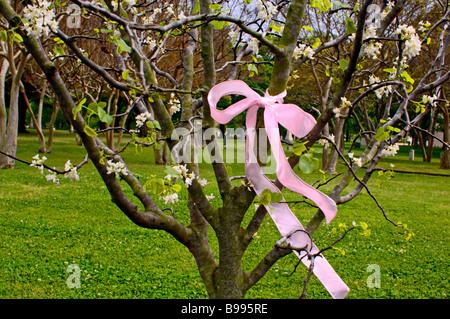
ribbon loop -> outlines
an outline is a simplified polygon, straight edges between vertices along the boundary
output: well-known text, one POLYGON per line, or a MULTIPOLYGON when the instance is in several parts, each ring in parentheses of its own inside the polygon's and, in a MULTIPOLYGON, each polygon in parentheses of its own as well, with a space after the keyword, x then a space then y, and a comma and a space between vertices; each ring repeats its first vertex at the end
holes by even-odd
MULTIPOLYGON (((213 87, 208 94, 208 101, 212 118, 221 124, 225 124, 232 120, 235 116, 247 110, 246 120, 247 132, 245 171, 247 178, 252 184, 256 193, 259 197, 265 189, 280 193, 282 192, 266 177, 258 163, 254 152, 256 133, 257 110, 264 107, 264 124, 276 163, 276 175, 283 186, 292 191, 300 194, 314 201, 323 212, 327 223, 333 219, 337 212, 336 203, 326 195, 304 182, 294 173, 287 160, 282 147, 278 124, 282 125, 296 136, 300 138, 308 134, 316 122, 312 116, 293 104, 282 104, 287 92, 271 97, 267 92, 263 98, 250 88, 244 81, 234 80, 221 83, 213 87), (245 95, 245 99, 233 104, 224 110, 217 110, 216 106, 221 97, 232 94, 245 95)), ((308 247, 310 254, 314 254, 319 251, 316 246, 304 238, 307 236, 289 236, 299 231, 304 232, 304 228, 284 200, 278 203, 272 203, 266 208, 281 234, 287 237, 287 241, 294 247, 308 247)), ((344 298, 349 290, 322 255, 315 259, 314 273, 334 298, 344 298)), ((310 261, 305 256, 306 252, 296 253, 304 264, 309 267, 310 261)))

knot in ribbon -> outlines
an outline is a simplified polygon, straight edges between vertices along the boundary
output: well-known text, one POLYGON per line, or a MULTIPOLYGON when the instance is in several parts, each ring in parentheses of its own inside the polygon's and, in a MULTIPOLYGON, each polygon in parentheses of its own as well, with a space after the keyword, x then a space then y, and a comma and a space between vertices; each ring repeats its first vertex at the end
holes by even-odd
MULTIPOLYGON (((276 164, 276 174, 279 181, 283 186, 292 191, 300 194, 314 201, 323 213, 328 224, 333 219, 337 212, 336 203, 329 197, 303 181, 294 173, 283 151, 278 124, 282 125, 296 137, 301 138, 307 135, 316 123, 314 117, 302 110, 297 105, 283 103, 286 92, 271 97, 267 92, 263 98, 250 88, 245 82, 238 80, 233 80, 219 83, 211 89, 208 95, 208 101, 212 118, 220 124, 225 124, 247 109, 246 122, 247 132, 245 166, 246 177, 253 186, 255 192, 259 197, 267 188, 272 192, 281 193, 280 189, 273 184, 265 175, 257 160, 255 152, 255 145, 257 112, 259 108, 264 108, 264 125, 276 164), (217 110, 216 105, 223 96, 234 94, 246 97, 223 110, 217 110)), ((287 242, 293 247, 307 247, 310 255, 319 252, 317 248, 305 234, 304 228, 284 200, 277 203, 272 203, 266 208, 281 234, 285 237, 287 242)), ((313 272, 329 292, 333 298, 344 298, 349 290, 322 255, 315 259, 313 272)), ((300 252, 294 251, 308 268, 310 264, 305 251, 300 252)))

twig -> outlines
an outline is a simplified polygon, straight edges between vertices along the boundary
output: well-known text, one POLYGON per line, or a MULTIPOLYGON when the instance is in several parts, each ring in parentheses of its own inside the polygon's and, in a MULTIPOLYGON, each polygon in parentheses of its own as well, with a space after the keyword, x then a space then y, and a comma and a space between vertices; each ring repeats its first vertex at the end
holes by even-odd
POLYGON ((383 214, 386 220, 387 220, 393 224, 393 225, 398 226, 398 224, 397 224, 387 217, 386 213, 383 208, 379 203, 375 196, 372 194, 370 190, 364 182, 360 179, 358 177, 354 171, 353 170, 351 166, 347 161, 346 159, 337 147, 333 140, 327 137, 323 136, 320 137, 324 139, 325 139, 330 143, 331 143, 340 157, 344 160, 345 164, 348 168, 354 177, 356 181, 361 184, 369 195, 375 202, 377 206, 383 214))
MULTIPOLYGON (((14 159, 14 160, 28 165, 29 166, 33 163, 21 159, 15 156, 9 154, 0 150, 0 154, 1 154, 10 158, 14 159)), ((51 167, 45 164, 41 164, 43 165, 38 165, 45 168, 50 171, 54 172, 59 175, 65 174, 71 171, 72 170, 66 170, 62 171, 51 167)), ((77 169, 78 170, 79 169, 86 164, 87 164, 88 160, 88 155, 86 155, 84 159, 81 163, 76 166, 73 167, 77 169)))

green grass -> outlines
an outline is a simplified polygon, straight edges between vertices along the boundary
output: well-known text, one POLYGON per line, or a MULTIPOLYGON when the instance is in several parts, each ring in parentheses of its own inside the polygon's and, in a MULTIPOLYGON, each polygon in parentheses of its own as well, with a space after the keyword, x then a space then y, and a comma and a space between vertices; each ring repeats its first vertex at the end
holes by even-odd
MULTIPOLYGON (((142 229, 135 225, 111 202, 106 188, 91 163, 80 169, 80 182, 71 182, 62 178, 60 187, 48 182, 36 169, 17 162, 15 170, 0 170, 0 298, 208 298, 193 259, 188 251, 169 235, 161 231, 142 229), (81 289, 69 289, 65 282, 69 275, 66 271, 69 264, 77 264, 81 270, 81 289)), ((354 200, 339 207, 338 215, 330 225, 323 224, 313 237, 319 247, 329 246, 341 234, 332 232, 341 222, 349 225, 354 221, 367 223, 371 231, 370 237, 361 236, 356 229, 337 245, 345 254, 338 250, 328 250, 325 255, 336 271, 351 289, 348 298, 448 298, 450 284, 448 232, 449 228, 450 194, 449 177, 397 173, 394 178, 378 186, 376 175, 368 184, 391 220, 405 222, 415 235, 409 240, 405 240, 405 230, 386 221, 371 198, 364 192, 354 200), (366 279, 371 274, 366 271, 369 264, 379 264, 381 272, 381 288, 367 288, 366 279)), ((264 278, 248 292, 247 298, 298 298, 307 269, 301 265, 293 276, 288 276, 296 264, 295 256, 289 256, 276 263, 264 278)), ((244 267, 249 271, 281 236, 268 216, 244 257, 244 267)), ((85 157, 84 148, 75 145, 73 135, 58 132, 52 154, 47 154, 48 164, 62 169, 67 159, 77 164, 85 157)), ((418 152, 414 162, 408 160, 408 147, 402 147, 398 155, 384 160, 381 167, 389 168, 391 163, 399 170, 445 174, 450 173, 439 169, 438 151, 431 163, 423 163, 418 152)), ((124 155, 131 170, 145 181, 152 174, 163 176, 163 169, 155 165, 150 148, 137 156, 132 148, 124 155)), ((37 153, 38 145, 35 134, 20 135, 18 156, 29 160, 37 153)), ((308 291, 308 298, 331 298, 316 278, 312 278, 308 291)), ((291 206, 301 222, 305 225, 315 210, 300 204, 291 206)), ((173 206, 177 218, 186 223, 188 214, 181 202, 173 206)), ((208 181, 214 181, 214 174, 208 164, 201 164, 201 172, 208 181)), ((205 192, 216 194, 213 205, 220 206, 220 201, 216 185, 210 182, 205 192)), ((243 164, 232 164, 233 175, 243 175, 243 164)), ((319 173, 300 177, 311 184, 319 179, 319 173)), ((297 195, 285 192, 286 200, 298 199, 297 195)), ((333 185, 327 185, 322 190, 329 193, 333 185)), ((183 190, 180 198, 187 198, 187 192, 183 190)), ((345 171, 341 164, 338 171, 345 171)), ((218 249, 213 241, 213 250, 218 249)))

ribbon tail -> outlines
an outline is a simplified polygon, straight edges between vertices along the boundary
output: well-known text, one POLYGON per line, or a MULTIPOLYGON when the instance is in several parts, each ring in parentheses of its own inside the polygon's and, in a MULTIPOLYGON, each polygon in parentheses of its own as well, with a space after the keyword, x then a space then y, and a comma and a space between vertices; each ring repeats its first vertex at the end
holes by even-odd
MULTIPOLYGON (((316 246, 312 243, 304 228, 300 222, 283 199, 280 203, 273 203, 269 206, 265 206, 269 214, 283 237, 287 237, 287 242, 296 247, 308 247, 313 255, 319 251, 316 246)), ((247 121, 246 163, 245 165, 246 175, 248 179, 253 185, 255 191, 259 197, 266 188, 274 192, 282 193, 264 174, 257 161, 254 151, 256 133, 255 130, 258 106, 253 106, 248 109, 246 123, 247 121)), ((315 258, 313 272, 334 299, 339 299, 344 298, 349 291, 349 289, 322 255, 315 258)), ((302 251, 301 253, 296 252, 297 255, 307 267, 310 267, 310 262, 305 256, 306 252, 302 251)))
POLYGON ((283 185, 285 187, 292 191, 300 194, 314 201, 324 214, 327 223, 329 223, 335 216, 337 212, 337 207, 335 202, 331 198, 303 181, 294 173, 289 164, 282 148, 278 125, 277 116, 274 110, 270 108, 266 108, 264 113, 265 125, 269 141, 272 147, 272 151, 277 164, 276 174, 279 180, 283 185))

